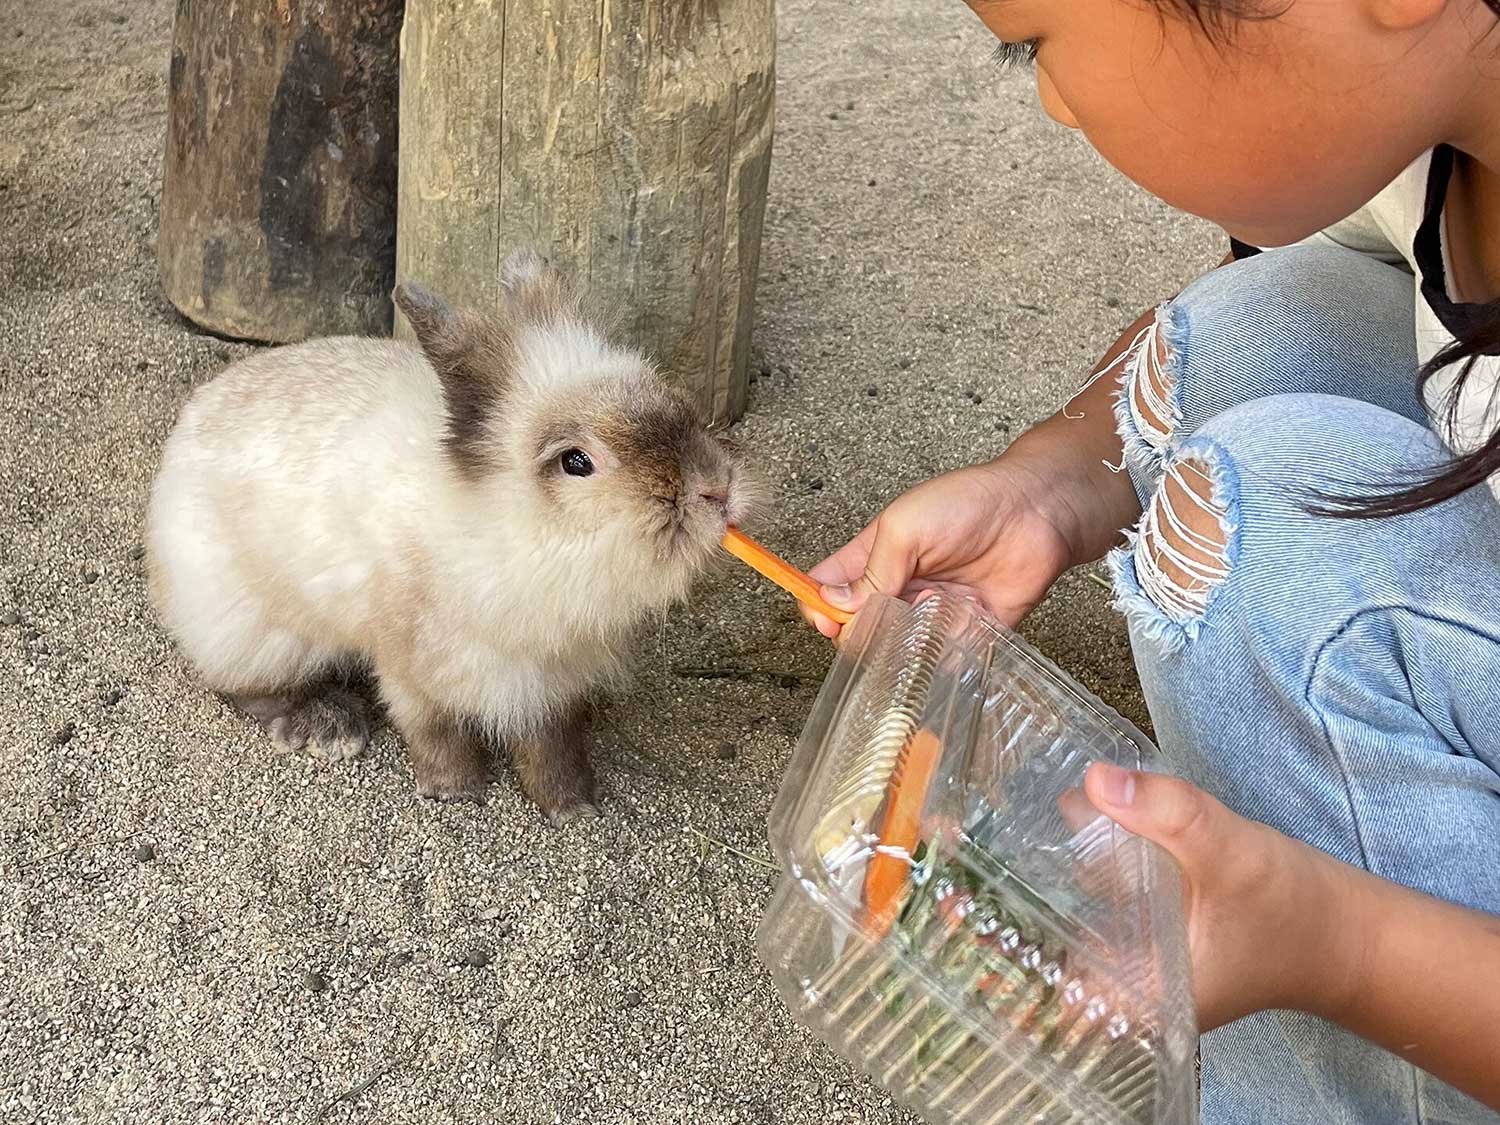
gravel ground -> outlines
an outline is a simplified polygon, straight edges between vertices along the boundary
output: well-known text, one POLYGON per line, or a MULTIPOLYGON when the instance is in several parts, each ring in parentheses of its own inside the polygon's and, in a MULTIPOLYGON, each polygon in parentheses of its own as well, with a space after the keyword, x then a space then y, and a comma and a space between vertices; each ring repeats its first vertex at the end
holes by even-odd
MULTIPOLYGON (((905 1119, 886 1096, 789 1021, 753 951, 754 926, 771 887, 764 817, 830 652, 774 592, 727 567, 641 647, 639 684, 608 711, 596 734, 605 816, 553 832, 503 779, 483 809, 421 803, 389 731, 363 760, 333 768, 283 753, 195 685, 149 615, 138 557, 143 503, 160 444, 187 392, 247 349, 193 332, 159 295, 153 253, 164 115, 170 0, 55 0, 16 6, 0 30, 0 814, 0 1120, 13 1121, 891 1122, 905 1119), (740 678, 698 679, 699 668, 740 670, 740 678)), ((808 564, 852 534, 883 498, 931 473, 994 453, 1053 406, 1119 328, 1218 254, 1218 237, 1140 194, 1039 113, 1029 77, 995 70, 983 31, 957 0, 861 0, 787 0, 782 4, 779 121, 757 327, 760 373, 741 437, 780 492, 776 545, 808 564)), ((1070 575, 1027 626, 1038 645, 1135 719, 1145 719, 1122 630, 1097 585, 1070 575)))

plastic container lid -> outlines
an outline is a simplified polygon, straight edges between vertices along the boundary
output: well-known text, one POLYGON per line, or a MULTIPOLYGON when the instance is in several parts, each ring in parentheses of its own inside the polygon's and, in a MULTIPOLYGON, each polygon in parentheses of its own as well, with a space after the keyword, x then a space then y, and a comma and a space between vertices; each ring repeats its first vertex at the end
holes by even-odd
POLYGON ((1196 1118, 1195 1029, 1179 875, 1171 856, 1099 815, 1080 789, 1087 766, 1100 759, 1136 769, 1158 768, 1156 751, 1144 735, 1007 629, 964 600, 940 593, 913 605, 885 597, 872 600, 855 620, 820 693, 773 807, 769 837, 785 871, 759 928, 758 950, 794 1016, 922 1116, 933 1122, 1181 1123, 1196 1118))

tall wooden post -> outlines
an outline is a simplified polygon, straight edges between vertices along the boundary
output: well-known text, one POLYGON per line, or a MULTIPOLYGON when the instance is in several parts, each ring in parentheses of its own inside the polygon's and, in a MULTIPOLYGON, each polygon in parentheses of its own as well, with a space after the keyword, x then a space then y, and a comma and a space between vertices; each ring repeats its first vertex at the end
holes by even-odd
POLYGON ((773 0, 407 0, 401 48, 401 131, 397 272, 453 299, 485 307, 498 298, 498 265, 509 251, 524 244, 555 261, 578 281, 589 300, 618 316, 621 337, 648 350, 718 425, 742 414, 748 385, 751 323, 773 132, 775 26, 773 0))
POLYGON ((391 328, 394 257, 399 33, 403 0, 177 0, 169 78, 169 115, 158 246, 159 274, 168 299, 190 320, 223 335, 277 343, 337 333, 386 334, 391 328))

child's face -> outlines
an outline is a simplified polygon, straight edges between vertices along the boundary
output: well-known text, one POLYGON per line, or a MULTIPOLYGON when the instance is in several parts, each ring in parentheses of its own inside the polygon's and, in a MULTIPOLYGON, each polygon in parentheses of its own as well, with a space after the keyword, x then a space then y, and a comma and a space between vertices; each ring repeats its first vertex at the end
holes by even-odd
POLYGON ((1442 135, 1448 100, 1460 92, 1440 88, 1454 40, 1442 27, 1391 27, 1390 11, 1431 7, 1438 23, 1443 0, 1252 0, 1279 13, 1267 20, 1231 19, 1225 36, 1211 38, 1196 23, 1145 0, 968 0, 977 15, 1003 41, 1037 40, 1037 81, 1044 109, 1059 122, 1082 130, 1104 157, 1143 187, 1176 207, 1209 219, 1247 243, 1278 246, 1307 236, 1357 210, 1442 135))

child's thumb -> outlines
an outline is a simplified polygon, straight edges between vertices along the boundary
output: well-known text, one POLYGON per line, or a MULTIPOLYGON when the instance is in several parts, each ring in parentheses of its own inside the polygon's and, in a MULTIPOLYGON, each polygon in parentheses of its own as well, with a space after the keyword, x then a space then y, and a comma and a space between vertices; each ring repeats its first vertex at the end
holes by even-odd
POLYGON ((904 591, 912 576, 915 550, 908 538, 885 520, 876 526, 874 539, 862 574, 847 585, 822 586, 822 594, 829 603, 839 609, 855 612, 875 593, 895 597, 904 591))
POLYGON ((1189 876, 1223 856, 1234 814, 1208 794, 1182 780, 1147 771, 1127 770, 1101 761, 1090 767, 1085 779, 1085 790, 1092 804, 1126 830, 1157 843, 1170 853, 1189 876))

